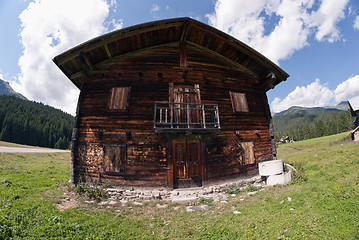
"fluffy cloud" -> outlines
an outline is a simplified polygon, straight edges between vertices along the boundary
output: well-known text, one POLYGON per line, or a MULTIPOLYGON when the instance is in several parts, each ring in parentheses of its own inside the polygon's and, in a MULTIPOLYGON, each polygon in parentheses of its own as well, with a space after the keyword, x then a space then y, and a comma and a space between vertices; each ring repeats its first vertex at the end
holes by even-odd
POLYGON ((330 101, 334 98, 337 103, 348 100, 353 101, 359 101, 359 75, 355 75, 339 84, 333 92, 325 86, 321 84, 319 79, 305 87, 303 86, 301 87, 297 86, 295 90, 290 93, 287 97, 282 100, 278 97, 274 99, 271 103, 271 108, 273 112, 279 112, 287 109, 292 106, 313 107, 318 107, 327 105, 330 101))
POLYGON ((320 6, 317 12, 312 15, 312 25, 317 28, 315 36, 318 41, 328 40, 330 42, 334 42, 340 38, 340 33, 337 27, 336 28, 337 23, 345 17, 344 10, 349 0, 325 0, 327 1, 322 1, 320 6))
POLYGON ((22 23, 22 29, 20 34, 23 47, 23 53, 19 60, 19 64, 21 71, 17 82, 11 85, 18 91, 24 94, 28 98, 43 102, 62 109, 70 113, 74 114, 78 95, 78 91, 59 69, 52 63, 52 58, 64 51, 87 40, 104 33, 112 28, 122 26, 120 22, 106 21, 112 5, 104 0, 64 0, 60 1, 54 0, 36 0, 29 4, 27 8, 19 16, 22 23))
POLYGON ((351 98, 359 95, 359 75, 357 75, 355 76, 350 78, 338 85, 334 91, 335 99, 338 102, 350 99, 351 98))
POLYGON ((282 100, 279 98, 274 99, 271 104, 271 108, 273 112, 279 112, 287 109, 292 106, 311 107, 319 107, 327 105, 333 97, 333 92, 325 86, 321 84, 319 79, 316 79, 315 81, 305 87, 303 86, 301 87, 297 86, 295 90, 290 93, 286 98, 282 100))
POLYGON ((359 16, 356 16, 353 27, 354 29, 359 30, 359 16))
POLYGON ((337 27, 337 23, 344 18, 344 10, 349 0, 329 0, 325 1, 307 0, 254 0, 250 1, 244 0, 217 0, 214 13, 207 15, 210 24, 230 34, 256 49, 275 62, 288 57, 296 51, 308 45, 308 39, 310 35, 315 34, 315 38, 319 41, 327 40, 331 42, 338 40, 340 37, 340 33, 337 27), (266 29, 272 24, 266 24, 276 18, 280 19, 275 25, 274 29, 266 29))

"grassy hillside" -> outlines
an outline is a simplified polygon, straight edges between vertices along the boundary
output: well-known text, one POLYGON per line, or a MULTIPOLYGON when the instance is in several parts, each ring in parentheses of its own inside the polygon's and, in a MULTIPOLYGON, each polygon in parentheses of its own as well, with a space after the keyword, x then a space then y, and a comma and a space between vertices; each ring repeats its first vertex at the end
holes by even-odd
POLYGON ((334 108, 311 108, 293 107, 281 113, 274 116, 273 119, 275 134, 275 139, 278 140, 284 136, 288 136, 292 139, 297 140, 302 140, 340 133, 351 130, 353 127, 353 118, 349 110, 343 110, 344 103, 334 108))
POLYGON ((310 108, 294 106, 284 111, 278 113, 274 113, 273 117, 274 127, 275 132, 287 132, 291 129, 301 127, 312 124, 315 122, 320 120, 325 121, 329 119, 335 120, 337 125, 337 119, 331 119, 336 117, 339 118, 341 117, 340 114, 349 110, 349 103, 346 101, 344 101, 339 104, 335 106, 317 107, 310 108))
POLYGON ((359 233, 359 154, 359 144, 349 143, 345 134, 334 135, 280 146, 278 156, 298 169, 297 178, 286 186, 269 187, 255 194, 241 193, 229 198, 228 203, 201 201, 214 206, 208 210, 202 211, 186 212, 184 204, 174 204, 158 200, 143 202, 143 207, 129 203, 123 205, 119 203, 109 207, 91 203, 85 203, 86 197, 72 196, 65 184, 69 178, 69 153, 43 154, 0 154, 0 239, 18 238, 27 239, 359 239, 359 233), (73 208, 61 212, 55 207, 65 197, 69 198, 68 202, 75 198, 79 203, 73 208), (168 206, 159 208, 159 204, 168 206), (242 212, 234 215, 234 211, 242 212))

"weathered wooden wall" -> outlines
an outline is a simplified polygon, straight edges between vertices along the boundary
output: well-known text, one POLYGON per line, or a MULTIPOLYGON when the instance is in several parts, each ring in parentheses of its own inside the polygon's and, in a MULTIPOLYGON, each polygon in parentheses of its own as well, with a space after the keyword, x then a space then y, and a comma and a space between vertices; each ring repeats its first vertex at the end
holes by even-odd
POLYGON ((187 67, 180 67, 179 44, 174 44, 170 47, 155 48, 136 53, 105 63, 93 71, 90 78, 83 88, 84 95, 80 104, 79 117, 79 128, 75 158, 75 173, 80 177, 88 176, 93 179, 99 179, 104 182, 110 181, 114 184, 123 185, 150 186, 167 186, 170 175, 170 140, 178 138, 178 134, 158 134, 153 131, 154 117, 154 101, 168 101, 169 95, 168 91, 169 83, 190 85, 199 84, 202 103, 218 104, 221 127, 220 133, 198 134, 192 134, 201 139, 204 152, 203 156, 206 169, 206 181, 210 182, 217 179, 237 176, 251 170, 255 169, 256 164, 244 165, 238 144, 242 142, 253 142, 256 162, 272 159, 271 139, 269 129, 268 105, 266 101, 265 93, 261 86, 254 79, 230 65, 230 64, 192 46, 186 46, 187 67), (113 175, 105 174, 103 170, 104 153, 103 145, 113 143, 126 145, 127 150, 126 171, 124 175, 113 175), (128 109, 123 111, 107 110, 111 87, 131 87, 128 109), (245 93, 247 97, 249 112, 233 112, 229 91, 245 93))

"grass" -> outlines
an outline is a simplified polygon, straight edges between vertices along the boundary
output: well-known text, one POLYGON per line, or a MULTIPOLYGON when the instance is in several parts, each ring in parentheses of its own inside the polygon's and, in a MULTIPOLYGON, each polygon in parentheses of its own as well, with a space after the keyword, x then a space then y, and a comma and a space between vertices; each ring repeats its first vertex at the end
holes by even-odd
POLYGON ((74 196, 79 202, 77 207, 61 211, 56 208, 56 204, 61 203, 68 188, 66 184, 69 178, 69 153, 23 153, 19 154, 9 153, 0 153, 0 239, 359 239, 359 144, 349 143, 343 133, 338 135, 282 145, 278 149, 278 157, 291 164, 298 170, 297 177, 287 186, 269 187, 252 195, 238 191, 235 197, 230 197, 227 204, 202 200, 202 204, 212 205, 210 209, 203 211, 186 212, 184 204, 173 204, 157 200, 145 202, 143 206, 137 206, 129 203, 124 206, 117 204, 109 208, 95 203, 85 205, 86 196, 74 196), (163 208, 157 208, 158 204, 168 204, 163 208), (241 214, 233 214, 235 210, 241 214))
POLYGON ((14 143, 4 142, 6 141, 0 141, 0 146, 7 147, 12 147, 27 148, 39 148, 37 147, 31 146, 18 144, 14 143))
MULTIPOLYGON (((41 149, 52 149, 53 151, 53 148, 40 147, 36 146, 25 145, 14 143, 6 142, 4 141, 0 141, 0 147, 9 147, 24 148, 41 149)), ((63 150, 62 148, 61 150, 63 150)))

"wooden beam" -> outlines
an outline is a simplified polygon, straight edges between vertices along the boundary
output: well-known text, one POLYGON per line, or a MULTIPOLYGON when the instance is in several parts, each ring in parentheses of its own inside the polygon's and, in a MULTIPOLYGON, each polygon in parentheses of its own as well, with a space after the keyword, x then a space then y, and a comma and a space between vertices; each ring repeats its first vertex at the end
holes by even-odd
MULTIPOLYGON (((83 44, 84 46, 81 45, 76 48, 81 49, 82 52, 88 52, 101 47, 108 44, 119 40, 124 38, 131 37, 131 36, 165 28, 176 27, 181 26, 182 22, 174 22, 176 23, 163 24, 159 25, 155 25, 151 27, 146 27, 146 26, 141 29, 138 30, 130 28, 128 31, 120 30, 119 31, 114 33, 110 33, 104 36, 99 37, 98 42, 87 46, 86 47, 86 43, 83 44)), ((57 63, 60 65, 70 60, 79 56, 80 52, 75 50, 75 51, 57 60, 57 63)), ((90 42, 96 41, 97 39, 95 39, 90 42)))
POLYGON ((83 71, 78 71, 80 72, 77 72, 73 74, 68 78, 72 79, 75 79, 79 77, 83 77, 84 75, 83 71))
POLYGON ((112 58, 112 56, 109 49, 107 44, 104 44, 104 46, 106 53, 108 57, 108 58, 112 58))
POLYGON ((93 70, 93 67, 90 61, 86 55, 82 52, 81 52, 78 58, 80 63, 81 63, 83 70, 84 71, 82 71, 85 76, 85 80, 89 78, 90 78, 91 75, 93 70))
MULTIPOLYGON (((98 71, 96 69, 100 66, 109 62, 117 59, 127 57, 140 52, 143 51, 151 50, 155 48, 167 46, 178 46, 179 42, 173 42, 171 43, 163 44, 145 48, 141 49, 131 52, 116 56, 113 57, 105 60, 96 64, 92 65, 91 73, 91 74, 98 71)), ((85 66, 85 69, 83 66, 83 70, 76 72, 69 76, 68 75, 69 79, 73 80, 79 77, 88 78, 90 74, 88 70, 87 71, 85 66)), ((88 58, 87 60, 89 62, 88 58)), ((84 60, 85 61, 86 63, 86 60, 84 60)))
POLYGON ((180 54, 180 67, 187 67, 187 57, 186 46, 186 42, 187 34, 189 26, 189 22, 187 21, 185 21, 182 31, 181 37, 180 40, 179 48, 180 54))
POLYGON ((275 82, 277 78, 275 74, 272 70, 268 70, 268 72, 264 75, 266 76, 262 77, 262 82, 261 80, 263 87, 263 89, 265 92, 269 90, 269 89, 273 89, 275 86, 276 85, 275 82))
POLYGON ((179 42, 177 40, 176 42, 172 42, 158 45, 153 46, 139 49, 135 51, 133 51, 123 54, 115 56, 114 55, 111 59, 107 59, 97 63, 93 65, 93 68, 96 69, 100 66, 109 62, 112 61, 122 58, 128 57, 132 55, 134 55, 143 51, 146 51, 167 46, 169 47, 178 46, 179 44, 179 42))
POLYGON ((187 44, 192 45, 192 46, 202 50, 208 52, 212 55, 221 59, 225 61, 236 68, 248 74, 254 78, 254 79, 258 79, 260 78, 257 74, 250 70, 246 68, 242 65, 241 64, 230 59, 225 56, 222 55, 201 45, 199 45, 190 41, 187 41, 187 44))
POLYGON ((264 56, 260 53, 238 40, 217 29, 213 29, 213 28, 202 23, 198 24, 198 22, 194 22, 191 24, 191 28, 196 28, 196 29, 204 32, 218 39, 222 39, 224 41, 237 49, 240 48, 240 51, 255 61, 259 63, 265 68, 273 68, 276 73, 277 77, 280 79, 286 79, 290 76, 270 60, 264 56))

